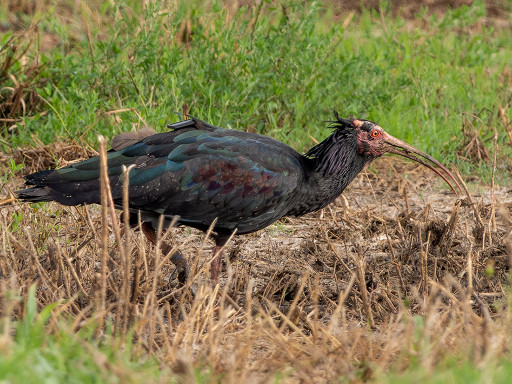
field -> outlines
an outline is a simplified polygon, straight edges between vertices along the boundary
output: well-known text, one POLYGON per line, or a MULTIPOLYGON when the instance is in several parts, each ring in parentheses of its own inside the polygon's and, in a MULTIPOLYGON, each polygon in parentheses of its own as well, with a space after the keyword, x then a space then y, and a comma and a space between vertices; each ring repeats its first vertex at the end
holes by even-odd
POLYGON ((507 1, 402 2, 300 2, 292 0, 252 2, 160 1, 95 2, 0 0, 0 236, 0 381, 16 383, 43 382, 299 383, 364 382, 508 383, 512 372, 512 317, 509 268, 512 262, 512 200, 510 193, 512 130, 512 7, 507 1), (63 207, 57 204, 28 204, 17 201, 12 193, 23 185, 23 175, 98 154, 98 134, 110 138, 118 133, 148 126, 163 132, 166 124, 180 119, 176 112, 186 112, 217 125, 267 134, 303 151, 330 134, 324 121, 332 119, 332 110, 376 121, 389 132, 428 153, 459 172, 467 193, 457 198, 432 172, 392 156, 382 157, 361 173, 337 201, 318 213, 284 219, 258 233, 234 238, 228 245, 220 286, 211 287, 208 271, 213 244, 203 232, 181 227, 169 230, 161 236, 179 248, 191 263, 195 296, 169 279, 174 269, 167 257, 150 245, 139 230, 126 230, 119 213, 105 206, 63 207))

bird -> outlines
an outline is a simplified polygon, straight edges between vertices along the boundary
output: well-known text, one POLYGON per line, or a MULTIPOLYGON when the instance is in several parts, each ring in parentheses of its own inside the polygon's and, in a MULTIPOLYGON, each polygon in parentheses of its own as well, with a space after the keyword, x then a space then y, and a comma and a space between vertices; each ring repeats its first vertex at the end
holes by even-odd
MULTIPOLYGON (((128 196, 130 220, 134 227, 141 222, 141 229, 151 243, 157 245, 157 231, 159 220, 163 216, 164 228, 174 222, 207 232, 212 225, 215 244, 210 269, 210 278, 213 283, 218 283, 224 245, 232 234, 242 235, 258 231, 286 216, 298 217, 323 208, 336 199, 367 165, 385 153, 395 154, 412 160, 432 170, 446 182, 455 194, 462 189, 453 175, 444 165, 418 149, 390 135, 375 122, 354 117, 342 118, 334 110, 334 120, 326 122, 332 131, 327 138, 302 154, 280 141, 260 134, 218 127, 194 117, 168 125, 169 130, 161 133, 148 129, 138 133, 126 132, 114 137, 107 155, 108 176, 114 206, 123 210, 123 166, 130 167, 128 196)), ((25 188, 15 192, 20 200, 27 202, 56 202, 68 206, 100 204, 100 157, 96 156, 61 168, 35 172, 25 177, 25 188)), ((177 250, 170 258, 176 267, 174 273, 181 284, 185 284, 190 274, 189 262, 177 250)), ((172 248, 161 242, 162 251, 169 253, 172 248)))

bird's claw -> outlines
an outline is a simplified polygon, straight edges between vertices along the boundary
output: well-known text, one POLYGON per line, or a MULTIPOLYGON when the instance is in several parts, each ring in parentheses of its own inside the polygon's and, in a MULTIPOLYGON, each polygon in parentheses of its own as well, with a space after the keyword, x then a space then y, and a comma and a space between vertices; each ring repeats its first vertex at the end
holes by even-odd
POLYGON ((173 280, 177 278, 177 279, 181 286, 185 285, 190 275, 190 268, 187 261, 184 259, 180 259, 176 264, 176 268, 173 272, 170 277, 170 280, 173 280))
MULTIPOLYGON (((176 266, 175 270, 174 270, 169 279, 169 281, 173 281, 173 280, 177 279, 180 287, 184 287, 186 284, 190 276, 190 267, 186 259, 180 257, 172 261, 176 266)), ((195 287, 192 284, 189 288, 191 293, 193 297, 195 297, 196 291, 195 287)))

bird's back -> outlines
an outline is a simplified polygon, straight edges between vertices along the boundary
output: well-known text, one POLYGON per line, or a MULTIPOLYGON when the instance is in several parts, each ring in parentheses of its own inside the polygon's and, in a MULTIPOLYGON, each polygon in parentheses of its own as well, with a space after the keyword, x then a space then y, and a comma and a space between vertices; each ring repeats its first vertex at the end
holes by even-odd
MULTIPOLYGON (((108 152, 108 170, 113 198, 116 205, 122 206, 122 166, 134 165, 129 177, 129 204, 132 211, 140 211, 144 216, 157 218, 162 214, 169 218, 178 215, 181 223, 202 229, 206 228, 217 218, 216 230, 228 232, 236 228, 239 233, 251 232, 265 227, 286 214, 296 201, 298 191, 304 182, 303 157, 290 147, 274 139, 256 134, 214 127, 195 118, 170 125, 171 131, 148 136, 138 141, 123 135, 113 140, 114 149, 108 152)), ((89 159, 60 169, 39 172, 26 177, 27 185, 35 186, 18 192, 20 198, 30 201, 55 201, 67 205, 100 203, 99 166, 99 157, 89 159)))

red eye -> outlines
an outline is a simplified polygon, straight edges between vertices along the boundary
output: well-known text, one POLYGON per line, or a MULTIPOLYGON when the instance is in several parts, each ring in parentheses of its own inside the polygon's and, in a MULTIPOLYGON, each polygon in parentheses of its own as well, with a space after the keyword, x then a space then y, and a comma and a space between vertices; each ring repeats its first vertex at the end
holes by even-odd
POLYGON ((371 133, 371 137, 376 138, 380 136, 380 131, 378 129, 374 129, 371 133))

